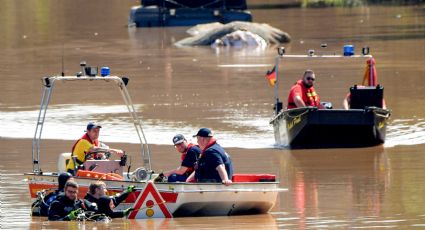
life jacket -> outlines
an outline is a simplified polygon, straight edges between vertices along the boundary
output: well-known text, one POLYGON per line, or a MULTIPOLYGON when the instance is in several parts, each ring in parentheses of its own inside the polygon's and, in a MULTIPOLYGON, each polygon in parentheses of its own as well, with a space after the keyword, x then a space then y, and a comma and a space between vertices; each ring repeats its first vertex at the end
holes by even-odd
MULTIPOLYGON (((75 142, 72 148, 72 153, 71 151, 72 155, 73 155, 75 147, 76 147, 77 143, 81 140, 86 140, 93 145, 97 147, 99 147, 100 144, 98 140, 92 141, 86 132, 82 137, 75 142)), ((96 158, 97 156, 97 154, 93 154, 93 158, 96 158)), ((87 154, 86 152, 85 154, 87 154)))
POLYGON ((202 157, 204 153, 208 148, 212 146, 216 143, 216 139, 215 138, 211 138, 209 142, 204 149, 203 148, 199 157, 200 158, 202 157))
POLYGON ((187 154, 187 153, 190 149, 191 148, 196 145, 192 144, 194 143, 189 143, 187 146, 186 150, 183 154, 182 152, 181 159, 182 162, 185 158, 187 154))
MULTIPOLYGON (((312 106, 316 107, 320 105, 320 101, 319 97, 316 92, 314 88, 315 87, 312 87, 308 88, 304 85, 303 80, 298 80, 295 85, 299 85, 300 86, 302 91, 302 96, 301 94, 302 99, 306 105, 307 106, 312 106)), ((288 103, 287 107, 288 109, 297 108, 293 98, 294 95, 290 94, 289 98, 288 99, 288 103)), ((292 94, 292 90, 291 88, 291 92, 292 94)))
POLYGON ((233 174, 233 168, 232 163, 228 154, 221 146, 217 144, 216 138, 211 138, 211 139, 206 146, 201 152, 196 166, 195 177, 196 181, 201 182, 221 182, 221 178, 218 172, 215 167, 211 167, 211 161, 207 162, 204 158, 205 154, 212 154, 217 153, 222 160, 225 167, 228 178, 231 179, 233 174))
MULTIPOLYGON (((196 146, 192 143, 189 143, 187 146, 186 150, 183 154, 182 152, 181 159, 181 161, 182 163, 185 158, 187 154, 193 146, 196 146)), ((186 174, 190 175, 194 170, 194 167, 188 167, 185 173, 186 174)))

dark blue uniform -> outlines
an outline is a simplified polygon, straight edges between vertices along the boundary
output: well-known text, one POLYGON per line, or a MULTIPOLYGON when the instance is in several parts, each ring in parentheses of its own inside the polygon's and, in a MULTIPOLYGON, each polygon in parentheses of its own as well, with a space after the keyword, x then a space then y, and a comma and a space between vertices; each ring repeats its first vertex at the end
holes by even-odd
POLYGON ((185 182, 188 177, 192 174, 193 170, 201 152, 200 148, 196 145, 194 145, 190 144, 190 145, 183 160, 182 161, 181 166, 187 167, 188 169, 184 174, 180 175, 179 175, 175 173, 171 174, 168 178, 168 182, 175 182, 180 181, 185 182))
POLYGON ((230 157, 220 145, 215 142, 213 145, 206 149, 199 159, 196 171, 195 172, 195 177, 198 182, 214 182, 221 183, 222 181, 221 177, 216 169, 218 165, 224 164, 229 180, 233 179, 232 178, 233 172, 233 166, 230 157))
POLYGON ((181 166, 187 167, 189 170, 186 172, 186 176, 188 176, 193 172, 194 168, 195 165, 198 159, 201 152, 200 148, 198 146, 194 145, 190 147, 187 152, 186 155, 181 164, 181 166))

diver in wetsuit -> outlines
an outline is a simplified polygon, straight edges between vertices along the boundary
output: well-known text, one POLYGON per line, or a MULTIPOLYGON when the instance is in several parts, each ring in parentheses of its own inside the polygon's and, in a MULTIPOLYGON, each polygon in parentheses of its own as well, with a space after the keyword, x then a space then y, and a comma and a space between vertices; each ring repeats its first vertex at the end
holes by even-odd
POLYGON ((39 192, 38 195, 37 199, 32 205, 32 215, 35 216, 48 216, 48 210, 50 205, 60 194, 64 192, 64 187, 67 181, 73 179, 72 175, 67 172, 63 172, 65 173, 61 173, 58 177, 58 189, 45 195, 46 191, 44 190, 39 192))
POLYGON ((97 212, 97 205, 93 204, 86 200, 82 199, 78 199, 78 184, 73 181, 68 181, 65 185, 64 189, 64 193, 58 196, 56 200, 54 200, 50 206, 48 213, 48 220, 59 221, 63 221, 76 220, 79 215, 84 212, 87 211, 97 212))
POLYGON ((114 196, 107 196, 106 193, 107 191, 105 182, 100 181, 92 182, 89 187, 89 191, 85 197, 85 199, 93 203, 96 203, 98 208, 97 214, 103 214, 111 218, 119 218, 127 216, 133 209, 131 208, 121 211, 114 211, 113 209, 117 206, 128 197, 128 195, 134 191, 135 186, 131 185, 121 194, 114 196))

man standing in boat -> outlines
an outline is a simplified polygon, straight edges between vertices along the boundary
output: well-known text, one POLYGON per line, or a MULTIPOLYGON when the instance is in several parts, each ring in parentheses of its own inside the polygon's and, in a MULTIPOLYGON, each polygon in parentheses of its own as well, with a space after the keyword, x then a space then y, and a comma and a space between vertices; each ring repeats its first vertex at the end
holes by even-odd
POLYGON ((287 109, 297 108, 302 107, 311 106, 316 107, 320 109, 324 109, 324 106, 320 103, 320 99, 313 86, 316 78, 314 72, 309 69, 305 71, 302 79, 297 81, 295 85, 291 89, 289 93, 288 100, 287 109))
POLYGON ((105 153, 109 152, 110 153, 114 153, 120 157, 123 155, 123 151, 119 149, 112 149, 108 146, 98 141, 101 125, 91 122, 87 124, 86 132, 80 139, 76 141, 72 148, 72 152, 71 159, 68 162, 67 167, 67 171, 74 175, 75 175, 77 167, 81 165, 88 159, 106 159, 105 153), (75 166, 72 157, 76 157, 75 162, 75 166))
POLYGON ((201 153, 194 171, 187 180, 187 182, 191 182, 194 178, 198 182, 205 182, 222 183, 226 185, 230 185, 233 181, 231 179, 233 175, 233 167, 232 162, 229 155, 225 151, 217 142, 212 133, 210 129, 206 128, 201 128, 194 137, 197 137, 198 144, 201 149, 201 153))
POLYGON ((195 165, 201 152, 200 148, 192 143, 188 143, 184 136, 181 134, 176 134, 172 140, 177 151, 182 153, 181 158, 181 165, 176 169, 168 171, 163 173, 168 178, 168 182, 185 182, 187 178, 191 175, 194 170, 195 165))

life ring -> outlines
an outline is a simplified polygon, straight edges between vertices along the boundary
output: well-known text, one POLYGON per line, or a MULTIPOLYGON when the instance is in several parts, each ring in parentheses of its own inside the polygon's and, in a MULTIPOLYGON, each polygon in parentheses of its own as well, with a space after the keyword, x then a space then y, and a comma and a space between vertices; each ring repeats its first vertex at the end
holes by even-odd
POLYGON ((115 180, 119 181, 123 180, 123 177, 121 175, 114 173, 108 173, 96 172, 85 170, 78 170, 76 176, 79 177, 88 178, 92 178, 101 180, 105 179, 106 180, 115 180))

